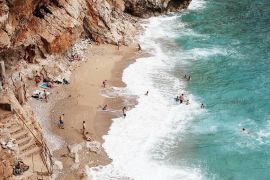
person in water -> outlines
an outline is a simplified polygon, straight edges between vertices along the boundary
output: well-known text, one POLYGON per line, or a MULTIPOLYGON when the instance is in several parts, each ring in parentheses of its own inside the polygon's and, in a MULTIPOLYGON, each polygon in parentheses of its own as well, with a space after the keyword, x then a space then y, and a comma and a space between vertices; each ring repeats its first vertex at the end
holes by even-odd
POLYGON ((147 97, 149 93, 149 92, 148 90, 145 94, 147 97))
POLYGON ((190 75, 187 79, 189 82, 191 80, 191 76, 190 75))
POLYGON ((180 98, 179 96, 180 103, 181 105, 184 101, 184 94, 181 94, 180 98))
POLYGON ((176 103, 177 102, 179 101, 179 97, 178 95, 175 99, 176 103))
POLYGON ((201 104, 201 109, 204 109, 205 105, 204 107, 204 104, 201 104))

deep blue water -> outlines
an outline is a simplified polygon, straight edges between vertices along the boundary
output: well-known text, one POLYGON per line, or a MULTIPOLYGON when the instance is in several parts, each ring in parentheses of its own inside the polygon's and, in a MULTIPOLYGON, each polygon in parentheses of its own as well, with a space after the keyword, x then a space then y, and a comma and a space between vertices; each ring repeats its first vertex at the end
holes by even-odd
POLYGON ((184 27, 179 29, 179 35, 176 40, 184 56, 179 59, 179 63, 175 67, 175 71, 184 70, 188 74, 192 74, 192 80, 188 82, 187 89, 198 101, 204 103, 207 111, 194 119, 180 141, 177 147, 172 150, 168 158, 182 165, 198 167, 202 170, 205 179, 228 179, 232 180, 251 179, 265 180, 270 179, 270 0, 264 0, 214 0, 205 0, 203 7, 187 10, 177 19, 177 23, 184 23, 184 27), (182 33, 183 29, 190 29, 191 33, 182 33), (189 63, 182 64, 183 59, 189 63), (243 127, 246 131, 242 132, 243 127))

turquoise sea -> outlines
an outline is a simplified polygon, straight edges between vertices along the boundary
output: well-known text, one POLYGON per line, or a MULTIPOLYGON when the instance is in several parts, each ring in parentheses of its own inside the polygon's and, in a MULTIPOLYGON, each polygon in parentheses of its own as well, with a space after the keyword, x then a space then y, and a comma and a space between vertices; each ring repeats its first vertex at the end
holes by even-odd
POLYGON ((191 29, 192 33, 183 34, 177 37, 176 41, 181 49, 182 54, 188 53, 192 55, 187 59, 190 63, 186 65, 182 64, 181 60, 175 68, 176 71, 183 69, 192 75, 192 79, 187 85, 187 90, 194 95, 196 100, 205 104, 207 112, 195 118, 184 135, 180 135, 185 138, 178 145, 168 156, 172 156, 174 161, 181 164, 186 163, 190 166, 200 167, 205 174, 204 179, 219 179, 242 180, 246 179, 263 180, 270 179, 270 0, 244 0, 234 1, 206 0, 201 2, 203 7, 186 11, 182 16, 177 19, 177 22, 185 23, 185 28, 191 29), (242 128, 245 128, 247 132, 242 132, 242 128), (190 148, 182 150, 183 146, 190 148))

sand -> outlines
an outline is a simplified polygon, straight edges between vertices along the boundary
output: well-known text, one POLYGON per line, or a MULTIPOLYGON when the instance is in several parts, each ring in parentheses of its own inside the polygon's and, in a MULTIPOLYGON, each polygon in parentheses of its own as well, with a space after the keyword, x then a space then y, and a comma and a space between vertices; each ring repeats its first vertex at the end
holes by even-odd
POLYGON ((82 122, 86 121, 86 131, 90 132, 91 136, 96 140, 102 143, 103 141, 102 136, 108 132, 111 123, 111 119, 121 115, 122 102, 122 98, 106 99, 100 94, 104 89, 102 85, 103 80, 108 80, 108 84, 105 90, 113 86, 120 87, 126 85, 121 81, 123 69, 129 64, 132 63, 136 56, 139 54, 137 45, 133 45, 128 47, 122 47, 118 50, 117 46, 107 45, 102 45, 89 47, 85 55, 86 61, 81 63, 79 67, 72 73, 69 85, 58 87, 50 97, 49 101, 56 101, 51 111, 50 120, 51 127, 50 131, 59 137, 65 142, 61 149, 53 152, 55 158, 63 163, 64 167, 58 179, 78 179, 78 175, 84 171, 85 165, 92 166, 109 164, 110 160, 104 151, 98 154, 87 151, 80 151, 80 162, 76 168, 74 167, 74 160, 67 155, 68 151, 67 146, 84 142, 82 134, 82 122), (115 113, 99 111, 99 106, 103 106, 104 104, 108 104, 108 108, 113 108, 117 110, 115 113), (64 114, 64 129, 59 129, 57 125, 60 114, 64 114))

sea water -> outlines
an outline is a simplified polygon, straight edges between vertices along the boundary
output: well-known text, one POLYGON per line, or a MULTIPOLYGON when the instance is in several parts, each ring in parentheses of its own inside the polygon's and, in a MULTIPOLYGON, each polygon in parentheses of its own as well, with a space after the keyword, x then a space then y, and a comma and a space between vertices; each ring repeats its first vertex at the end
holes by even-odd
POLYGON ((151 54, 152 56, 138 59, 124 71, 123 80, 127 85, 125 92, 138 96, 138 105, 134 108, 127 112, 127 117, 114 119, 108 135, 104 136, 105 142, 103 146, 113 161, 110 165, 89 169, 89 173, 93 179, 125 179, 148 180, 172 180, 223 179, 240 180, 245 179, 265 180, 270 179, 270 61, 270 0, 244 0, 234 1, 193 0, 188 9, 178 14, 173 14, 161 17, 151 18, 145 26, 145 32, 140 38, 140 42, 143 49, 151 54), (189 105, 177 103, 174 98, 184 93, 185 100, 189 100, 189 105), (192 77, 190 81, 184 78, 185 74, 192 77), (144 96, 145 91, 149 91, 149 96, 144 96), (202 103, 206 105, 204 109, 200 108, 202 103))

